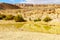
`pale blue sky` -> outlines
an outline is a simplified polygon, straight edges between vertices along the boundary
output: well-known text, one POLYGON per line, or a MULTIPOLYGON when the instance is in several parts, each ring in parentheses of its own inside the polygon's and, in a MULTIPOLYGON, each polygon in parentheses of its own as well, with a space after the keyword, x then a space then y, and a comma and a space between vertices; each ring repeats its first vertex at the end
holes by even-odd
POLYGON ((0 2, 11 3, 27 3, 38 4, 60 4, 60 0, 0 0, 0 2))
POLYGON ((0 2, 11 3, 18 3, 25 2, 25 0, 0 0, 0 2))

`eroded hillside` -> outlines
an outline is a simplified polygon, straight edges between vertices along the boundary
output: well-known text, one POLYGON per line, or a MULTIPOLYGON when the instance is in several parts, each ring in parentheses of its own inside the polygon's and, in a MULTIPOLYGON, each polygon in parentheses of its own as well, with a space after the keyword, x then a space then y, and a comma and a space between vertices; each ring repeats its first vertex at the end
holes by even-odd
POLYGON ((18 9, 21 8, 13 4, 4 3, 0 3, 0 10, 5 9, 18 9))

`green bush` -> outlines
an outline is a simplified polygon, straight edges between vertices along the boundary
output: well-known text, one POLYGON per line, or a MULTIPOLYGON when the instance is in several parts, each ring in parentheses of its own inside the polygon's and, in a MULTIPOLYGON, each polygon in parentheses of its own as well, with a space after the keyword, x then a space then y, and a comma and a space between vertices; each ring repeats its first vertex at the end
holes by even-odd
POLYGON ((18 15, 14 17, 14 20, 17 22, 25 22, 26 20, 25 21, 21 15, 18 15))
POLYGON ((0 14, 0 20, 4 19, 6 16, 4 14, 0 14))
POLYGON ((52 20, 51 18, 47 16, 47 17, 43 19, 43 21, 48 22, 52 20))
POLYGON ((40 21, 42 20, 38 18, 38 19, 33 20, 36 22, 36 21, 40 21))
POLYGON ((12 15, 7 15, 5 19, 6 20, 13 20, 14 18, 14 16, 12 15))

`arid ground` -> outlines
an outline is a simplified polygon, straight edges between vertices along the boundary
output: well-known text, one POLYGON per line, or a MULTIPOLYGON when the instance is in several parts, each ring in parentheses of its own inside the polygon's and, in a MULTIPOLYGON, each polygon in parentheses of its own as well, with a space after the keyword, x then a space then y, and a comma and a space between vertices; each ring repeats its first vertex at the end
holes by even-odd
POLYGON ((60 35, 52 34, 41 33, 33 32, 23 32, 19 31, 17 32, 0 32, 0 40, 60 40, 60 35))
POLYGON ((60 40, 60 5, 58 4, 46 4, 48 5, 42 4, 37 5, 29 4, 12 4, 4 3, 0 3, 0 40, 60 40))

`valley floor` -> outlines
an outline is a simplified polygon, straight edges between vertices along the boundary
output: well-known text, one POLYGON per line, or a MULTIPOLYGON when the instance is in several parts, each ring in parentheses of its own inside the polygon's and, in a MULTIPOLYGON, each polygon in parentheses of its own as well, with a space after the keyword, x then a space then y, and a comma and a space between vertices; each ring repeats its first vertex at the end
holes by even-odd
POLYGON ((60 35, 52 34, 39 33, 35 32, 24 32, 20 31, 18 32, 0 32, 0 40, 60 40, 60 35))
POLYGON ((43 21, 35 22, 20 22, 8 21, 4 21, 0 20, 0 40, 60 40, 60 23, 58 22, 53 23, 55 22, 41 22, 43 21))

